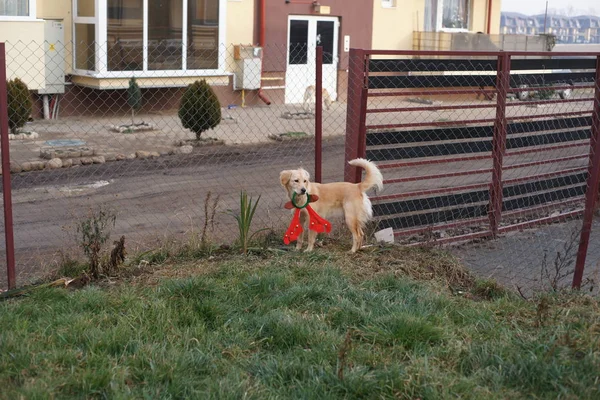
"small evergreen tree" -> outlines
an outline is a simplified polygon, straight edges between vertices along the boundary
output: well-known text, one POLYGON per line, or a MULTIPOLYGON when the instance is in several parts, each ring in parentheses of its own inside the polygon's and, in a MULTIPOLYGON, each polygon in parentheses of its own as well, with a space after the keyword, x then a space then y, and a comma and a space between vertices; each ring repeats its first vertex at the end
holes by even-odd
POLYGON ((8 114, 9 127, 12 133, 16 134, 18 129, 23 127, 28 120, 32 112, 32 104, 30 94, 27 86, 24 82, 17 78, 7 82, 8 114))
POLYGON ((212 89, 205 80, 197 81, 187 87, 183 94, 178 114, 183 126, 196 134, 196 139, 199 140, 203 131, 214 128, 221 122, 221 110, 219 101, 212 89))
POLYGON ((142 105, 142 93, 140 88, 136 81, 135 76, 129 80, 129 86, 127 92, 127 102, 131 109, 132 121, 132 125, 134 125, 134 118, 135 112, 140 110, 142 105))

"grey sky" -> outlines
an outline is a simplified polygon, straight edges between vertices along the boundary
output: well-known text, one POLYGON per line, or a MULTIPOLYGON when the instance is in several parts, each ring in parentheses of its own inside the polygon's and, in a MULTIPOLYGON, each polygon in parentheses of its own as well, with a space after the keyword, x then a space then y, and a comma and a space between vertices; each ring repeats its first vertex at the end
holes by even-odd
MULTIPOLYGON (((549 0, 548 5, 549 13, 553 10, 567 15, 571 14, 574 15, 591 14, 600 15, 600 3, 596 0, 549 0)), ((541 14, 545 12, 546 0, 501 0, 502 4, 502 11, 511 11, 518 12, 529 15, 541 14)))

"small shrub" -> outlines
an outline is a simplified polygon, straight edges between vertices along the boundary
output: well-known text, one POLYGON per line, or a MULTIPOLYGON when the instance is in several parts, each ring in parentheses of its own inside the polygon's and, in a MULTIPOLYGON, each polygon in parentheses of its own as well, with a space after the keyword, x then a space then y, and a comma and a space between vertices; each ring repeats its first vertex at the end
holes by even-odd
POLYGON ((197 141, 201 138, 201 134, 206 130, 215 128, 221 121, 221 110, 219 101, 212 89, 205 80, 197 81, 187 87, 183 95, 179 109, 178 114, 184 128, 189 129, 195 133, 197 141))
POLYGON ((9 127, 12 133, 16 134, 18 129, 23 127, 28 120, 32 110, 32 104, 30 94, 27 86, 24 82, 17 78, 7 82, 8 113, 9 127))
POLYGON ((142 93, 140 88, 135 78, 131 78, 129 82, 129 86, 127 92, 127 102, 131 109, 132 125, 135 125, 134 119, 135 113, 141 109, 142 103, 142 93))
MULTIPOLYGON (((551 89, 541 88, 540 89, 537 94, 538 98, 542 100, 547 100, 552 98, 556 93, 556 91, 551 89)), ((552 86, 550 85, 543 85, 546 86, 552 86)))
POLYGON ((201 245, 202 249, 207 249, 209 241, 207 232, 210 225, 210 231, 214 233, 214 224, 216 211, 219 204, 220 199, 220 195, 217 195, 216 198, 212 199, 212 192, 209 191, 206 196, 204 204, 204 223, 201 235, 201 245))
POLYGON ((116 216, 113 212, 101 209, 96 211, 91 210, 86 218, 78 223, 77 227, 77 231, 79 235, 79 244, 89 261, 89 272, 92 278, 99 278, 101 266, 100 258, 102 247, 110 239, 110 228, 115 226, 116 220, 116 216))

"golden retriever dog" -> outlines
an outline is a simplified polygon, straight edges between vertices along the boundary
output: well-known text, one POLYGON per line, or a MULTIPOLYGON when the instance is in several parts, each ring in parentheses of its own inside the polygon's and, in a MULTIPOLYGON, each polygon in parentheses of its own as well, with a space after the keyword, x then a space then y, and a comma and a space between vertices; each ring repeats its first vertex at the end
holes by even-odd
MULTIPOLYGON (((368 220, 372 218, 372 208, 371 203, 366 193, 371 188, 376 187, 381 191, 383 187, 383 176, 375 164, 362 158, 349 161, 350 165, 361 167, 367 171, 363 182, 355 184, 344 182, 338 182, 323 184, 310 182, 310 175, 305 169, 285 170, 280 172, 280 181, 291 201, 293 193, 296 193, 295 203, 300 205, 306 203, 306 194, 317 195, 319 200, 309 204, 322 218, 339 215, 343 215, 346 223, 353 236, 353 242, 351 252, 355 252, 362 247, 364 235, 364 227, 368 220)), ((313 251, 317 233, 309 229, 307 251, 313 251)), ((308 219, 308 212, 303 208, 300 218, 303 227, 308 219)), ((297 240, 296 249, 299 250, 303 247, 304 231, 297 240)))
MULTIPOLYGON (((304 95, 303 107, 306 113, 311 112, 311 105, 316 103, 316 86, 312 85, 306 88, 304 95)), ((326 110, 329 110, 332 103, 331 97, 327 89, 323 88, 322 91, 322 97, 323 105, 326 110)))

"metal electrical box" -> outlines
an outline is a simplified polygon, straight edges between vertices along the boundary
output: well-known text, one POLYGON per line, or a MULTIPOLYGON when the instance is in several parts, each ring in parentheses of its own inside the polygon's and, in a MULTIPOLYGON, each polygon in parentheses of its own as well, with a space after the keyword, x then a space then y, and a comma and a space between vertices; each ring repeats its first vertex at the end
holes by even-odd
POLYGON ((253 90, 260 89, 261 85, 261 48, 252 46, 241 46, 234 46, 234 58, 236 62, 234 90, 253 90))
POLYGON ((63 20, 45 20, 44 35, 45 63, 45 88, 37 90, 39 94, 63 94, 65 91, 65 50, 64 27, 63 20))

